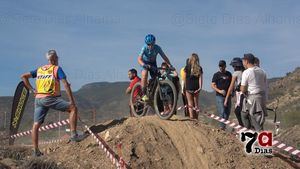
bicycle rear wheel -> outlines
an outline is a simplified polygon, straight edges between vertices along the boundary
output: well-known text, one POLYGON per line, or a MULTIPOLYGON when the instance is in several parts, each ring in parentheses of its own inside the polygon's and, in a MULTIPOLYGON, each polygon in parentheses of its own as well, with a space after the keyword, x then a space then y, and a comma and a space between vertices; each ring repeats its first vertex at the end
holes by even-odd
POLYGON ((133 86, 133 87, 131 91, 130 100, 130 104, 131 110, 134 116, 136 117, 140 117, 145 116, 146 112, 147 114, 148 107, 146 103, 141 99, 142 97, 141 83, 139 82, 133 86))
POLYGON ((154 95, 154 108, 156 113, 161 119, 166 120, 172 117, 176 110, 177 102, 177 92, 175 87, 172 81, 168 80, 162 80, 164 81, 159 81, 159 85, 156 89, 154 95))

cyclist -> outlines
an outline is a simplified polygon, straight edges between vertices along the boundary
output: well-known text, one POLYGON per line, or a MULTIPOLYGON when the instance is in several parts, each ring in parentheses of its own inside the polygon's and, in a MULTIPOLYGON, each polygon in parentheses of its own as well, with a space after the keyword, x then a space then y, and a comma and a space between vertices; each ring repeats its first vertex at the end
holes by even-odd
POLYGON ((142 76, 141 83, 143 95, 142 100, 144 101, 148 101, 149 99, 147 95, 146 94, 146 85, 148 77, 148 72, 150 72, 150 76, 153 78, 156 76, 157 72, 157 64, 156 59, 158 54, 160 54, 160 55, 164 61, 168 64, 168 66, 172 67, 170 62, 168 58, 163 51, 160 46, 159 46, 155 43, 156 41, 155 35, 149 34, 145 36, 145 45, 143 46, 141 51, 138 57, 138 62, 142 67, 143 68, 142 72, 142 76))

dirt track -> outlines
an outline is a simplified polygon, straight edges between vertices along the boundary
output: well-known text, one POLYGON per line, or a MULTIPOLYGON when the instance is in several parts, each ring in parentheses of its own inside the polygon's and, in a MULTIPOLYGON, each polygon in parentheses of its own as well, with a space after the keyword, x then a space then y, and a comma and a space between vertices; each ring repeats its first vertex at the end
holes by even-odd
MULTIPOLYGON (((232 135, 198 122, 186 120, 165 121, 154 117, 132 118, 122 121, 118 125, 112 126, 108 123, 94 127, 93 130, 103 131, 99 134, 105 138, 109 145, 117 152, 116 145, 122 141, 123 147, 123 154, 124 158, 132 168, 150 168, 154 169, 169 168, 187 168, 191 169, 195 168, 223 168, 271 168, 269 169, 278 168, 292 168, 285 162, 276 157, 269 158, 258 156, 248 156, 244 154, 243 146, 236 137, 232 135)), ((56 161, 60 166, 70 168, 115 168, 105 156, 91 137, 79 143, 69 143, 55 144, 44 147, 47 151, 52 151, 45 158, 56 161)))
MULTIPOLYGON (((199 121, 191 121, 187 119, 161 120, 155 116, 147 116, 140 119, 136 118, 108 121, 107 123, 96 125, 91 128, 94 132, 99 133, 116 153, 119 153, 116 147, 117 143, 122 143, 123 147, 122 149, 123 157, 131 168, 143 168, 160 169, 165 168, 176 169, 180 169, 184 168, 191 169, 201 168, 206 169, 214 169, 218 168, 222 169, 231 168, 243 169, 264 168, 276 169, 277 168, 287 169, 292 167, 277 157, 269 158, 261 156, 249 156, 244 154, 243 144, 233 135, 207 125, 199 121)), ((52 168, 84 168, 88 169, 93 168, 115 168, 107 158, 93 138, 89 137, 79 143, 69 143, 65 142, 46 145, 41 145, 41 149, 46 155, 37 159, 30 157, 31 152, 30 147, 15 147, 1 148, 0 155, 0 167, 9 166, 13 168, 32 168, 32 166, 46 167, 52 166, 52 168)))

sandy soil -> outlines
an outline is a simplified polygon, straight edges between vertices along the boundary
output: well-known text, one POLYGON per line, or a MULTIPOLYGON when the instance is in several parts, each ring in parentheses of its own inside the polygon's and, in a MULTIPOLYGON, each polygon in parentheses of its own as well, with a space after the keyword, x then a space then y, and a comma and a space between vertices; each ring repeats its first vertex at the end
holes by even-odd
MULTIPOLYGON (((98 133, 101 137, 105 139, 109 145, 117 153, 119 153, 116 145, 122 142, 122 151, 123 157, 131 168, 144 168, 159 169, 164 168, 177 169, 196 169, 200 168, 205 169, 221 169, 228 168, 259 169, 263 168, 270 169, 287 169, 292 168, 289 164, 276 157, 269 158, 262 156, 249 156, 244 153, 244 145, 233 135, 217 129, 198 121, 192 121, 185 119, 161 120, 155 116, 148 116, 141 118, 131 118, 111 121, 91 127, 93 131, 98 133)), ((41 146, 41 150, 48 154, 38 159, 42 161, 50 161, 54 167, 59 168, 116 168, 110 162, 103 152, 98 146, 91 136, 79 143, 69 143, 65 142, 41 146)), ((10 165, 21 166, 16 162, 10 161, 11 165, 5 158, 1 158, 0 164, 12 166, 10 165)), ((24 157, 25 161, 33 160, 32 157, 24 157)))

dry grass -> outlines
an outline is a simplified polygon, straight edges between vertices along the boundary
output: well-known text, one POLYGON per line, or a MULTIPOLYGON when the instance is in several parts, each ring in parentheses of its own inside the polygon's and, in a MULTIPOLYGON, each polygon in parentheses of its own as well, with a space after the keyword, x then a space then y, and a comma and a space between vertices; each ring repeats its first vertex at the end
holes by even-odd
POLYGON ((64 169, 64 168, 59 166, 53 161, 46 160, 40 159, 34 158, 36 159, 32 159, 28 161, 21 167, 19 168, 26 169, 64 169))

